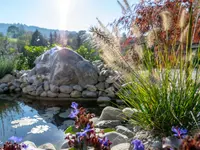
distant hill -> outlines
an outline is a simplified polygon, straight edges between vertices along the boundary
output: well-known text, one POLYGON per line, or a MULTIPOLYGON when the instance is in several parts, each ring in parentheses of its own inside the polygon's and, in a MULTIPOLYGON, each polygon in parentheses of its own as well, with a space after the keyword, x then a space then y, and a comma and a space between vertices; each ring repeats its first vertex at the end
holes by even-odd
POLYGON ((3 33, 5 35, 7 32, 8 27, 12 25, 14 25, 18 27, 23 27, 25 31, 29 31, 34 32, 36 29, 44 35, 44 36, 49 37, 49 35, 50 33, 55 31, 59 32, 63 32, 61 33, 65 32, 65 34, 77 34, 77 32, 73 31, 61 30, 51 29, 43 28, 35 26, 30 26, 23 24, 18 24, 20 23, 16 24, 0 23, 0 33, 3 33))

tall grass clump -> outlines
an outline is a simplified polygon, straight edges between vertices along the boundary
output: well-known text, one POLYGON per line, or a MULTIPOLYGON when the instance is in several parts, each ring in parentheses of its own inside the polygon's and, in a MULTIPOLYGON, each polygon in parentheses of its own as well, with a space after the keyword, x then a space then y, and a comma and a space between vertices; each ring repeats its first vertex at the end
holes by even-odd
POLYGON ((6 75, 7 74, 11 73, 13 70, 15 66, 15 59, 13 57, 9 56, 5 55, 7 56, 4 55, 2 56, 0 56, 0 79, 6 75))
MULTIPOLYGON (((123 9, 124 17, 119 20, 127 19, 130 24, 126 23, 123 29, 128 29, 130 35, 126 38, 129 40, 128 44, 130 48, 126 52, 126 56, 122 52, 123 48, 120 44, 119 36, 117 36, 112 32, 109 33, 100 26, 91 28, 91 32, 93 33, 94 43, 104 51, 103 58, 107 61, 109 65, 124 72, 123 80, 126 82, 120 90, 118 95, 123 102, 129 107, 137 109, 137 112, 130 116, 132 125, 137 125, 164 136, 171 134, 171 126, 177 126, 187 128, 189 131, 198 128, 200 119, 199 110, 200 112, 200 79, 199 64, 194 62, 193 58, 197 58, 199 63, 199 58, 198 56, 200 47, 196 52, 192 50, 193 39, 194 32, 197 31, 197 27, 199 23, 199 10, 198 5, 199 1, 194 2, 188 1, 187 5, 189 9, 184 9, 185 5, 181 5, 182 1, 177 1, 176 7, 178 14, 174 15, 167 11, 167 7, 159 13, 152 12, 152 8, 150 15, 157 15, 159 18, 157 23, 151 22, 149 23, 150 19, 148 20, 149 26, 148 32, 144 32, 141 24, 135 22, 135 17, 127 17, 130 16, 134 16, 134 12, 124 6, 123 9), (132 54, 139 56, 136 64, 136 59, 127 59, 127 56, 135 58, 132 54), (130 38, 135 42, 130 42, 130 38), (173 18, 175 15, 176 19, 173 18)), ((120 28, 118 20, 117 23, 114 23, 114 28, 120 28)), ((158 4, 162 5, 170 1, 163 1, 158 4)), ((136 9, 142 9, 142 4, 136 9)), ((137 11, 137 13, 141 13, 141 11, 137 11)), ((145 16, 149 15, 147 12, 145 16)))

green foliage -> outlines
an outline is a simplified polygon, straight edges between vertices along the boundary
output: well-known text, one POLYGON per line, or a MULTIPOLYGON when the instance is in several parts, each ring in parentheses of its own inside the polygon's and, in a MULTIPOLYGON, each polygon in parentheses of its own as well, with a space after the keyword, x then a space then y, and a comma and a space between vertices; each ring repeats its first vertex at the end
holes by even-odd
POLYGON ((27 56, 26 58, 23 54, 19 54, 16 58, 15 69, 18 70, 26 70, 30 69, 29 64, 28 66, 28 61, 27 56))
POLYGON ((5 56, 0 56, 0 78, 4 77, 5 75, 11 73, 13 71, 15 62, 13 57, 5 56))
POLYGON ((97 50, 93 49, 89 49, 85 46, 84 45, 80 46, 81 47, 77 50, 75 51, 86 59, 91 61, 100 60, 99 54, 97 50))
POLYGON ((65 134, 70 133, 70 134, 74 134, 79 131, 73 127, 75 126, 70 126, 65 130, 65 134))
POLYGON ((25 64, 27 60, 27 66, 28 64, 28 66, 26 67, 30 69, 34 67, 34 62, 36 58, 42 54, 47 50, 48 50, 48 47, 40 46, 26 46, 24 47, 25 51, 24 53, 25 53, 26 60, 27 59, 25 62, 25 64))

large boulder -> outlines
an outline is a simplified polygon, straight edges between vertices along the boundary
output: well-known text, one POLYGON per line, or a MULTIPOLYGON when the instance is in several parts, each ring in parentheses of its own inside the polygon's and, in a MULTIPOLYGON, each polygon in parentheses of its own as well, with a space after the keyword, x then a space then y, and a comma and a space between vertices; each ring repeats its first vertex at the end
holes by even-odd
POLYGON ((34 70, 37 75, 49 75, 51 84, 60 86, 61 85, 73 85, 77 84, 82 86, 83 87, 84 87, 88 84, 93 85, 97 83, 98 81, 98 72, 95 66, 91 63, 75 52, 66 48, 56 47, 47 51, 36 59, 35 62, 35 66, 34 70))

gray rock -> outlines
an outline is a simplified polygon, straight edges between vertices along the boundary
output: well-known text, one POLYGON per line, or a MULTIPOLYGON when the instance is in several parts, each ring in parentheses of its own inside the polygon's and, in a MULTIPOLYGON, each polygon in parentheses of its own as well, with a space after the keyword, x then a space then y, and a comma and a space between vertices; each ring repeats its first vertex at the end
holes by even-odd
POLYGON ((25 144, 29 146, 29 150, 31 148, 37 148, 37 147, 33 142, 29 141, 24 141, 23 144, 25 144))
POLYGON ((128 141, 128 137, 119 133, 115 132, 107 132, 109 133, 105 133, 104 136, 106 137, 112 142, 111 147, 111 148, 114 147, 114 146, 119 144, 120 143, 127 143, 128 141))
POLYGON ((134 137, 134 139, 138 139, 144 142, 148 141, 149 135, 148 131, 140 130, 142 131, 137 132, 134 137))
POLYGON ((105 83, 105 87, 106 89, 109 88, 110 84, 106 82, 105 83))
POLYGON ((0 94, 4 93, 3 89, 0 88, 0 94))
POLYGON ((104 64, 100 64, 96 67, 100 70, 102 70, 102 69, 104 66, 104 64))
POLYGON ((0 88, 3 89, 6 87, 8 87, 8 84, 4 83, 2 83, 1 85, 0 83, 0 88))
POLYGON ((48 81, 44 81, 44 90, 47 91, 50 89, 49 82, 48 81))
POLYGON ((99 97, 107 97, 107 94, 105 92, 101 91, 99 91, 98 94, 99 97))
POLYGON ((68 94, 64 93, 60 93, 59 92, 58 97, 63 98, 69 98, 71 96, 68 94))
POLYGON ((55 114, 59 113, 60 109, 60 107, 49 107, 51 108, 47 108, 45 111, 46 113, 50 113, 55 114))
POLYGON ((97 90, 97 88, 93 85, 87 85, 84 87, 88 89, 86 90, 93 92, 97 90))
POLYGON ((73 88, 74 90, 79 91, 81 92, 83 89, 80 85, 74 85, 73 88))
POLYGON ((100 72, 100 76, 103 76, 108 77, 110 72, 108 71, 110 70, 103 70, 100 72))
POLYGON ((112 98, 116 97, 115 96, 115 93, 114 92, 110 92, 106 94, 108 95, 106 96, 108 96, 112 98))
POLYGON ((98 103, 104 102, 102 103, 106 102, 110 102, 112 100, 108 97, 99 97, 97 100, 98 103))
POLYGON ((9 90, 9 89, 10 88, 6 87, 2 90, 5 92, 9 90))
POLYGON ((82 97, 97 97, 97 93, 95 92, 87 91, 83 91, 82 93, 82 97))
POLYGON ((72 84, 73 85, 78 84, 84 87, 85 85, 90 84, 97 84, 98 74, 97 70, 94 65, 88 61, 84 59, 84 58, 74 51, 70 50, 66 48, 56 47, 53 48, 47 51, 36 59, 34 63, 36 64, 36 70, 37 74, 41 75, 42 74, 50 74, 50 83, 60 86, 61 85, 68 85, 72 84), (38 70, 42 70, 41 72, 38 70))
POLYGON ((70 113, 70 110, 68 110, 59 114, 59 117, 64 118, 70 118, 68 117, 70 113))
POLYGON ((95 126, 98 122, 99 120, 99 118, 98 117, 94 117, 89 120, 92 121, 95 126))
POLYGON ((54 93, 50 91, 48 91, 47 94, 48 97, 53 97, 51 98, 56 97, 59 95, 56 93, 54 93))
POLYGON ((36 93, 36 91, 33 91, 28 93, 33 96, 37 96, 36 93))
POLYGON ((64 86, 60 86, 60 92, 69 94, 70 93, 72 92, 73 88, 71 86, 67 86, 63 85, 64 86))
POLYGON ((96 127, 101 128, 114 128, 119 125, 121 125, 121 121, 117 120, 104 120, 100 121, 96 123, 96 127))
POLYGON ((45 143, 47 144, 44 144, 38 147, 39 148, 47 150, 56 150, 56 148, 52 145, 54 144, 49 143, 45 143))
POLYGON ((21 83, 20 88, 23 88, 27 86, 27 83, 21 83))
POLYGON ((27 92, 28 94, 27 88, 25 86, 22 90, 22 92, 26 94, 27 92))
POLYGON ((96 86, 97 89, 101 91, 104 91, 105 87, 105 83, 103 82, 99 82, 96 86))
POLYGON ((69 147, 68 142, 64 142, 61 147, 60 149, 63 150, 68 150, 69 147))
POLYGON ((47 92, 45 91, 41 93, 40 96, 43 97, 47 97, 47 92))
POLYGON ((70 95, 71 95, 72 98, 78 98, 82 96, 82 93, 79 91, 72 91, 70 95))
POLYGON ((0 78, 0 83, 7 83, 11 82, 16 78, 10 74, 5 75, 1 80, 0 78))
POLYGON ((29 85, 25 87, 27 92, 31 92, 36 90, 36 86, 30 85, 29 85))
POLYGON ((131 117, 135 112, 139 112, 135 109, 131 108, 127 107, 128 108, 124 108, 122 111, 127 117, 131 117))
POLYGON ((120 125, 121 126, 117 126, 116 129, 117 132, 125 135, 129 138, 133 138, 134 135, 132 131, 125 127, 120 125))
POLYGON ((72 120, 68 120, 64 121, 62 125, 57 128, 59 129, 65 130, 70 126, 72 126, 76 123, 72 120))
POLYGON ((50 91, 54 93, 57 93, 59 90, 58 86, 51 84, 50 85, 50 91))
POLYGON ((162 142, 157 140, 155 141, 153 141, 152 148, 154 149, 158 149, 158 150, 162 149, 162 142))
POLYGON ((36 95, 38 96, 44 91, 42 86, 41 86, 39 87, 38 87, 36 91, 36 95))
POLYGON ((84 85, 90 84, 88 85, 93 85, 97 83, 98 81, 98 72, 96 68, 88 61, 84 61, 86 60, 82 61, 79 61, 76 66, 77 68, 77 70, 75 71, 78 76, 79 74, 78 78, 79 82, 78 81, 79 85, 80 85, 84 87, 86 86, 84 85))
POLYGON ((9 87, 9 90, 12 91, 16 88, 16 87, 12 85, 12 86, 9 87))
POLYGON ((171 147, 176 148, 178 149, 180 146, 182 142, 182 139, 179 139, 175 137, 165 137, 167 138, 163 138, 163 143, 162 148, 167 148, 171 147))
POLYGON ((110 84, 115 82, 116 81, 115 77, 111 76, 109 76, 106 80, 106 82, 110 84))
POLYGON ((129 150, 130 146, 131 146, 130 143, 122 143, 118 144, 112 147, 111 150, 129 150))
POLYGON ((19 87, 15 89, 15 92, 20 92, 21 90, 19 87))
POLYGON ((98 81, 101 82, 105 81, 106 80, 106 76, 102 75, 101 74, 98 78, 98 81))
POLYGON ((120 109, 109 106, 108 106, 104 108, 99 119, 100 121, 103 120, 118 120, 123 121, 125 117, 126 116, 122 113, 122 109, 121 111, 120 109))

